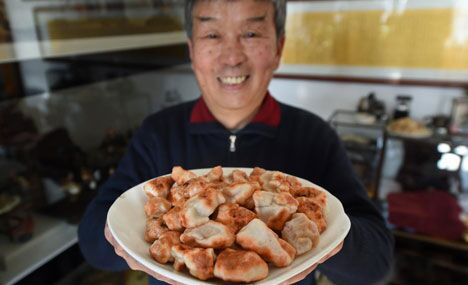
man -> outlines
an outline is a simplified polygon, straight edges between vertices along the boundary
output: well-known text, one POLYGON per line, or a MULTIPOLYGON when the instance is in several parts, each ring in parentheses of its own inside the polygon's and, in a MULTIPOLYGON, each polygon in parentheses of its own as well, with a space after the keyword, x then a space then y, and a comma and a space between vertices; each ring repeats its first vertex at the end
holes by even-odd
MULTIPOLYGON (((103 269, 118 270, 129 267, 142 270, 161 280, 173 283, 173 281, 160 276, 138 263, 122 251, 106 228, 106 236, 115 249, 106 240, 103 233, 107 211, 115 199, 124 191, 141 182, 160 175, 170 173, 173 166, 179 165, 187 169, 212 167, 218 165, 240 167, 258 167, 280 171, 310 180, 322 186, 340 199, 351 221, 351 230, 343 243, 324 259, 318 268, 333 281, 338 284, 374 284, 383 278, 391 266, 393 240, 377 210, 373 206, 352 170, 345 153, 336 135, 324 121, 312 114, 277 102, 268 92, 268 85, 279 64, 285 39, 284 30, 286 4, 284 0, 195 0, 186 2, 186 27, 192 64, 202 95, 199 100, 182 104, 162 111, 147 118, 139 129, 114 175, 100 190, 97 196, 89 206, 80 225, 79 232, 80 246, 85 257, 92 265, 103 269)), ((312 271, 317 263, 303 274, 287 281, 296 282, 306 277, 300 284, 314 284, 312 271)), ((158 284, 156 279, 151 279, 152 284, 158 284)))

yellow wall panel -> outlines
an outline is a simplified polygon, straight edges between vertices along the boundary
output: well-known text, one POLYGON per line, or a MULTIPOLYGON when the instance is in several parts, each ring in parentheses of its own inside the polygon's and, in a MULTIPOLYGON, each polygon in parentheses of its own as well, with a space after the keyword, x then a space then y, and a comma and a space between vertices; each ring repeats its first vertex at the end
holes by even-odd
POLYGON ((288 14, 287 29, 287 39, 283 56, 283 63, 288 64, 335 65, 352 66, 377 67, 428 68, 455 70, 468 70, 468 37, 466 31, 468 30, 467 21, 460 21, 456 18, 460 16, 452 8, 440 9, 408 9, 400 12, 379 10, 363 11, 315 12, 304 12, 288 14))

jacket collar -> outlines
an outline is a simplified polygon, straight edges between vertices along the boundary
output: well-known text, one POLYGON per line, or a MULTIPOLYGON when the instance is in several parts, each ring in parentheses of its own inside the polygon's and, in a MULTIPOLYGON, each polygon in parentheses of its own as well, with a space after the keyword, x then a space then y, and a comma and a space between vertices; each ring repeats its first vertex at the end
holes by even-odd
MULTIPOLYGON (((267 125, 273 127, 277 128, 280 122, 281 114, 280 107, 277 101, 267 91, 267 93, 258 112, 251 122, 252 123, 258 123, 267 125)), ((190 120, 190 124, 217 122, 215 117, 212 114, 208 108, 202 96, 197 100, 192 110, 190 120)))
MULTIPOLYGON (((264 135, 270 137, 274 136, 281 119, 281 112, 280 105, 268 92, 266 95, 258 112, 250 123, 245 127, 237 132, 239 134, 250 134, 248 133, 264 135)), ((231 132, 225 128, 222 124, 217 121, 208 108, 202 96, 195 102, 195 103, 191 112, 189 128, 192 134, 211 134, 215 133, 222 134, 230 134, 231 132)))

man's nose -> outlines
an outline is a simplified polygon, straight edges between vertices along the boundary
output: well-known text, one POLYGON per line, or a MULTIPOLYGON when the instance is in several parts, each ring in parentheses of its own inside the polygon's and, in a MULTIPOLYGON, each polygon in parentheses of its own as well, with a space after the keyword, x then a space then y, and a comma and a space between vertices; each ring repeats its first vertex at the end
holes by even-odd
POLYGON ((223 43, 222 52, 222 57, 221 59, 222 63, 233 67, 241 65, 246 59, 247 58, 240 38, 232 38, 230 39, 226 39, 224 45, 223 43))

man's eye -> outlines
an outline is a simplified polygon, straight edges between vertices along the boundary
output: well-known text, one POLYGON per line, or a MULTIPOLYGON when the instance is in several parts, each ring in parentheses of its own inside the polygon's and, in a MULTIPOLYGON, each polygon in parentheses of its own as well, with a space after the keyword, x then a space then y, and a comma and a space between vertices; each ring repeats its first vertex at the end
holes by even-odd
POLYGON ((253 38, 257 36, 258 35, 254 32, 246 32, 245 35, 246 38, 253 38))
POLYGON ((212 34, 208 34, 206 37, 206 38, 211 39, 217 39, 218 37, 218 35, 216 34, 210 33, 212 34))

